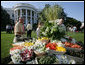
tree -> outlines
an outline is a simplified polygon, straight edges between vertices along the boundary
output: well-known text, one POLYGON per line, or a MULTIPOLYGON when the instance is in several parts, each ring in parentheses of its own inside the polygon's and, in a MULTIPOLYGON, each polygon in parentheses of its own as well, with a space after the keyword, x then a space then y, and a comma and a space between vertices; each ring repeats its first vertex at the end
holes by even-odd
POLYGON ((11 24, 10 15, 4 10, 2 6, 1 7, 1 30, 5 30, 7 24, 11 24))
POLYGON ((79 29, 80 31, 81 22, 75 19, 70 17, 66 17, 66 21, 63 23, 67 26, 65 27, 70 26, 76 26, 78 31, 79 29))
POLYGON ((44 8, 40 13, 40 17, 41 21, 46 21, 55 20, 61 18, 65 18, 66 16, 66 15, 63 8, 59 5, 56 4, 52 6, 48 4, 46 4, 44 8))

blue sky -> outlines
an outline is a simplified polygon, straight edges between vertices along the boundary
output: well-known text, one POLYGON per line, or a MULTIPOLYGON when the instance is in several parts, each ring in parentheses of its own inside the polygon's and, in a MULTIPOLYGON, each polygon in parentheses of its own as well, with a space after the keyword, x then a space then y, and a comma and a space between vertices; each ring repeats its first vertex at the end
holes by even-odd
POLYGON ((1 5, 6 8, 12 8, 15 4, 23 2, 24 3, 32 4, 33 5, 38 9, 43 9, 45 5, 45 4, 49 4, 52 5, 57 4, 61 5, 64 9, 64 10, 68 17, 72 17, 82 22, 83 20, 84 22, 84 1, 79 1, 81 2, 75 1, 76 2, 72 1, 74 2, 70 1, 71 2, 67 1, 69 2, 63 1, 49 1, 51 2, 47 1, 42 2, 44 1, 29 1, 31 2, 27 1, 1 1, 1 5))

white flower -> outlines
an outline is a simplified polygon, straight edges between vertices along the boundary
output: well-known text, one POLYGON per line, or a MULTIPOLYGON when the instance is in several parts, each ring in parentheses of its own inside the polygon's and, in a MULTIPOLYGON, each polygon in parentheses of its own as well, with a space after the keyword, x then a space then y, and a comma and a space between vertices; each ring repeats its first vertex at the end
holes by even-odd
POLYGON ((61 61, 61 63, 65 64, 69 63, 68 62, 67 56, 62 55, 60 59, 61 61))
POLYGON ((64 43, 63 45, 61 41, 60 41, 57 43, 58 47, 64 47, 64 43))
POLYGON ((47 35, 46 32, 42 32, 42 34, 46 36, 47 35))
POLYGON ((18 49, 10 51, 11 56, 12 55, 15 54, 19 54, 21 51, 18 49))
POLYGON ((46 51, 51 50, 48 48, 50 47, 46 48, 45 52, 46 51))
POLYGON ((63 64, 68 64, 68 60, 66 59, 64 59, 63 62, 63 64))
POLYGON ((12 61, 16 64, 20 63, 21 59, 21 56, 18 54, 13 54, 15 55, 11 56, 12 61))
POLYGON ((69 64, 76 64, 75 60, 71 60, 70 59, 69 64))
POLYGON ((57 43, 57 41, 55 40, 50 41, 53 43, 57 43))
POLYGON ((45 31, 45 32, 49 32, 49 27, 47 27, 45 31))

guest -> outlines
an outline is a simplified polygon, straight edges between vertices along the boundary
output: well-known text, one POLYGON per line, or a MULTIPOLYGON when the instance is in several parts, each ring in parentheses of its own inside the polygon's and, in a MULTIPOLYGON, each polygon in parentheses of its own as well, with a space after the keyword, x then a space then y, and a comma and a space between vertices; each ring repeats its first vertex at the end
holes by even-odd
POLYGON ((30 23, 31 22, 29 22, 26 28, 27 28, 27 38, 31 38, 32 26, 30 23))
POLYGON ((41 37, 40 36, 40 28, 41 26, 39 22, 37 29, 36 28, 37 38, 41 37))
MULTIPOLYGON (((22 17, 20 17, 19 20, 20 21, 16 23, 14 29, 14 33, 15 37, 14 38, 14 42, 13 40, 14 43, 20 41, 20 39, 25 33, 25 31, 23 29, 24 18, 22 17)), ((23 40, 22 38, 21 40, 23 40)))

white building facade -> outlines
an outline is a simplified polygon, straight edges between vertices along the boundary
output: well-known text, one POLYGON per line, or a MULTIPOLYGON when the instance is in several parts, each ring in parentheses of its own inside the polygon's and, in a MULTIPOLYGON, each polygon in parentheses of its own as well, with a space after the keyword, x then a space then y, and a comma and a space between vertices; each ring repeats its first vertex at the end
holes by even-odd
POLYGON ((23 15, 24 19, 24 24, 27 25, 29 21, 33 26, 33 24, 38 22, 38 11, 37 10, 33 5, 24 3, 21 3, 17 4, 13 7, 14 11, 14 21, 18 21, 20 16, 21 18, 23 15))

